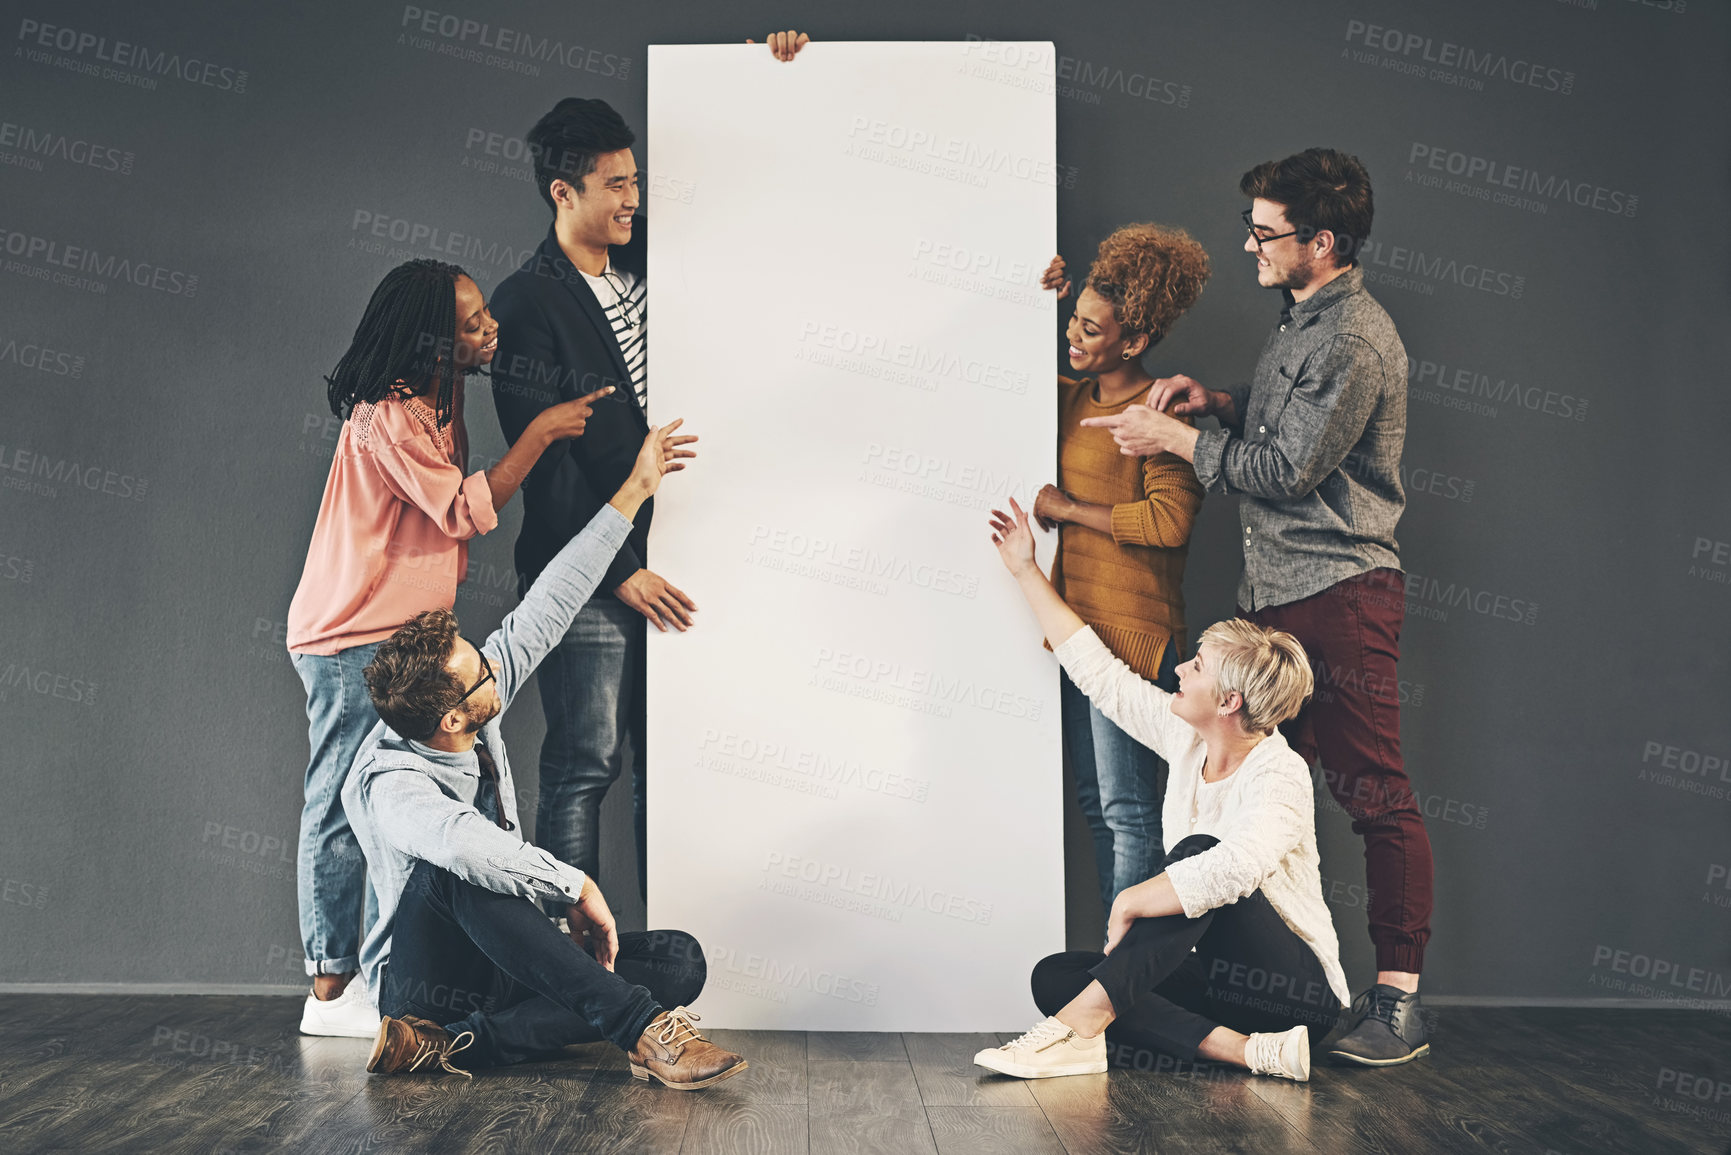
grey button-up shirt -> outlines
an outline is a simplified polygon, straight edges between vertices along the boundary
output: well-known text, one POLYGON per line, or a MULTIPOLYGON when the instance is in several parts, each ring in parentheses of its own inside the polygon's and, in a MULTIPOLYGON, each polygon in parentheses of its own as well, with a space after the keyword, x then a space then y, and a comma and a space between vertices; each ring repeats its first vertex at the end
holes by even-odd
POLYGON ((1362 270, 1355 266, 1300 303, 1290 298, 1266 344, 1251 383, 1229 388, 1241 426, 1201 432, 1194 451, 1194 472, 1209 492, 1243 494, 1240 510, 1245 567, 1237 596, 1246 611, 1294 602, 1371 569, 1400 567, 1395 527, 1405 507, 1400 468, 1406 421, 1407 356, 1391 318, 1364 288, 1362 270))
MULTIPOLYGON (((476 805, 481 783, 477 756, 444 754, 403 737, 380 721, 362 745, 341 792, 344 808, 363 852, 378 904, 378 917, 361 948, 361 966, 375 1001, 380 990, 380 971, 389 958, 395 911, 416 861, 424 859, 476 885, 505 894, 575 903, 586 875, 500 827, 476 805)), ((502 709, 477 735, 497 764, 501 810, 506 818, 517 821, 514 784, 501 732, 502 713, 546 654, 562 639, 575 615, 588 600, 633 526, 609 503, 547 565, 518 605, 481 647, 496 676, 502 709)))

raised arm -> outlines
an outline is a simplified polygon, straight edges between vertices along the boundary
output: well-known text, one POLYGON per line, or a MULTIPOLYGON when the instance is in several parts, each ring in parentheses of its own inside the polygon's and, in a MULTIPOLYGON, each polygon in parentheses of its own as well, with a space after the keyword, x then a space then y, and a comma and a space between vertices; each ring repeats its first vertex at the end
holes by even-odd
POLYGON ((501 701, 507 706, 533 670, 566 633, 577 613, 595 591, 630 532, 637 511, 656 491, 664 474, 682 470, 695 452, 684 447, 697 438, 677 435, 682 419, 649 431, 626 482, 578 534, 549 562, 519 603, 482 647, 496 674, 501 701))
POLYGON ((1050 645, 1078 687, 1111 719, 1133 737, 1170 760, 1180 743, 1196 738, 1192 729, 1171 716, 1168 694, 1139 676, 1111 653, 1082 619, 1066 604, 1036 564, 1030 517, 1011 499, 1012 515, 993 510, 992 537, 1004 562, 1016 578, 1050 645))
POLYGON ((1010 503, 1012 515, 993 509, 991 523, 992 539, 1005 566, 1015 578, 1038 621, 1047 641, 1055 650, 1086 625, 1081 618, 1063 601, 1036 562, 1030 517, 1012 497, 1010 503))

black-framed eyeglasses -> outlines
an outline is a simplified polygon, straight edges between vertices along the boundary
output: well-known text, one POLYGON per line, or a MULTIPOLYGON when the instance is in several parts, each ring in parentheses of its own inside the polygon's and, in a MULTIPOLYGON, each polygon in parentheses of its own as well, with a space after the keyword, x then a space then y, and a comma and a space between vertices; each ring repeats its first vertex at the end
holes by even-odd
POLYGON ((638 323, 632 315, 628 306, 627 293, 622 278, 609 266, 603 270, 601 276, 603 280, 616 295, 616 303, 619 315, 627 330, 634 330, 638 323))
POLYGON ((1263 235, 1257 232, 1258 227, 1252 219, 1252 210, 1241 211, 1241 218, 1259 251, 1265 243, 1298 235, 1307 230, 1301 229, 1294 229, 1286 233, 1263 235))
POLYGON ((464 636, 463 640, 476 650, 477 656, 483 668, 484 673, 476 683, 467 690, 463 694, 458 700, 458 705, 465 701, 487 683, 495 680, 495 674, 491 665, 479 646, 464 636))

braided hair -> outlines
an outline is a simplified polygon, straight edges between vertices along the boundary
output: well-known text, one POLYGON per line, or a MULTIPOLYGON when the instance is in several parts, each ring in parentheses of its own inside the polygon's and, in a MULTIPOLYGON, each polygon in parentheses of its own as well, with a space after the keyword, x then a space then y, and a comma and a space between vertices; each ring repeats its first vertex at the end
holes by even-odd
MULTIPOLYGON (((403 263, 387 273, 371 296, 350 345, 331 374, 325 377, 331 412, 346 420, 359 403, 377 404, 389 395, 406 396, 420 392, 428 382, 436 382, 435 411, 438 426, 447 426, 454 416, 455 390, 459 369, 453 356, 456 333, 456 278, 468 275, 461 267, 430 259, 417 259, 403 263)), ((477 371, 478 367, 462 369, 464 373, 477 371)))

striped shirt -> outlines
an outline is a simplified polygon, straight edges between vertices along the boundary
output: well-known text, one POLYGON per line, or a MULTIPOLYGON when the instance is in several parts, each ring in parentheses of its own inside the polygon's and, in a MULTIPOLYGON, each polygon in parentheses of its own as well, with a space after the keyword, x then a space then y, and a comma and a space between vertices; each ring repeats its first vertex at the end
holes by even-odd
POLYGON ((646 279, 615 269, 610 260, 606 272, 598 277, 583 273, 583 277, 593 292, 610 324, 626 365, 639 406, 647 413, 646 298, 646 279))

